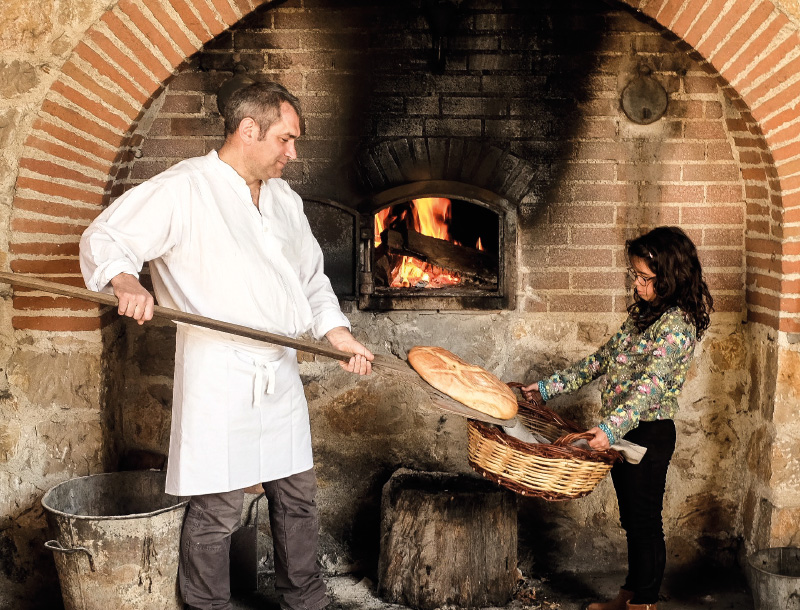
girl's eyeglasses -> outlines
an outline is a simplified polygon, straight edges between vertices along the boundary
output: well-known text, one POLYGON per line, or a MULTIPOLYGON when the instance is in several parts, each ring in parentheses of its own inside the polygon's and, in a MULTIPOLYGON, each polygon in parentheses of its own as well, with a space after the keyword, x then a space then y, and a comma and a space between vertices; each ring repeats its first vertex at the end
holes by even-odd
POLYGON ((627 271, 628 277, 634 282, 638 282, 646 286, 656 278, 656 276, 646 276, 638 272, 632 268, 628 268, 627 271))

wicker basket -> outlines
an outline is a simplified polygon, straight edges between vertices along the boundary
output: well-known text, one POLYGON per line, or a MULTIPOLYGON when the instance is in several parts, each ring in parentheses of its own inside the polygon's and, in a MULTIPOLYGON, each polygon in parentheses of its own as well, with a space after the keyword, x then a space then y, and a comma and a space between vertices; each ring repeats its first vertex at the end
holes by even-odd
MULTIPOLYGON (((489 479, 517 493, 553 501, 573 499, 588 495, 605 476, 616 461, 622 459, 620 454, 613 449, 594 451, 571 446, 576 440, 593 438, 591 434, 581 431, 577 425, 561 417, 549 409, 520 399, 517 417, 521 424, 531 431, 548 439, 553 444, 528 444, 504 433, 501 428, 473 420, 468 420, 469 462, 473 469, 489 479)), ((522 384, 509 383, 512 388, 522 384)))

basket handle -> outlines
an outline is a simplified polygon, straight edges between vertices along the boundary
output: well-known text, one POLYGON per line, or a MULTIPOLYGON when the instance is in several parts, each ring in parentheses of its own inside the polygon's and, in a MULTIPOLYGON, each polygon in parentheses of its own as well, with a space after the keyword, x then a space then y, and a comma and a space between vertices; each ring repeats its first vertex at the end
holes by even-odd
MULTIPOLYGON (((518 382, 507 382, 506 385, 511 388, 514 389, 520 389, 526 385, 528 384, 526 384, 518 382)), ((540 406, 538 402, 534 402, 533 404, 537 406, 540 406)), ((526 402, 530 402, 526 400, 525 400, 524 396, 523 395, 522 400, 526 402)), ((545 401, 542 401, 542 405, 543 405, 545 401)), ((521 390, 520 393, 521 395, 521 390)))
MULTIPOLYGON (((554 411, 549 408, 542 402, 541 404, 529 402, 523 398, 518 398, 518 404, 537 415, 563 428, 576 432, 582 429, 576 423, 562 417, 554 411)), ((522 388, 525 384, 517 382, 509 382, 505 384, 511 388, 522 388)))
POLYGON ((63 547, 60 542, 53 540, 48 540, 43 544, 46 548, 54 552, 58 552, 66 554, 71 554, 79 552, 83 552, 87 554, 91 572, 96 572, 92 555, 90 551, 84 547, 63 547))
POLYGON ((553 441, 552 445, 557 446, 569 446, 576 441, 582 439, 587 440, 594 438, 594 434, 587 431, 583 432, 571 433, 564 435, 553 441))

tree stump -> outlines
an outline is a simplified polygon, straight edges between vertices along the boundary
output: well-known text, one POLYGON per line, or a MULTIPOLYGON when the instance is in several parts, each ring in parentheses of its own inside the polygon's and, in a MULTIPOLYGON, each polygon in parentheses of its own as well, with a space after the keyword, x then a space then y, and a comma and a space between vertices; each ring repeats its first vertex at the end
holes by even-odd
POLYGON ((381 539, 378 573, 378 592, 385 600, 424 610, 430 610, 445 605, 465 607, 504 606, 510 601, 517 578, 517 508, 515 496, 487 481, 468 475, 441 473, 424 473, 401 469, 396 472, 384 487, 382 496, 381 539))

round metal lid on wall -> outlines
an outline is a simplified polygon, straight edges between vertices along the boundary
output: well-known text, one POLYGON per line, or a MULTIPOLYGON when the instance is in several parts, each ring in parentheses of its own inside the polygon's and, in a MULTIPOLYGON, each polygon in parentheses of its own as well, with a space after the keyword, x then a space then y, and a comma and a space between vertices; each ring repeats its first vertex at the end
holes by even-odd
POLYGON ((630 81, 623 90, 621 96, 621 105, 626 116, 635 123, 644 125, 652 123, 661 118, 666 111, 668 103, 668 96, 666 90, 656 79, 652 77, 650 68, 644 65, 639 65, 639 74, 630 81))

